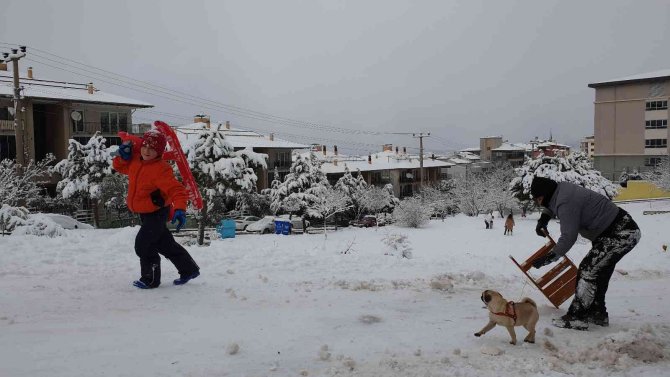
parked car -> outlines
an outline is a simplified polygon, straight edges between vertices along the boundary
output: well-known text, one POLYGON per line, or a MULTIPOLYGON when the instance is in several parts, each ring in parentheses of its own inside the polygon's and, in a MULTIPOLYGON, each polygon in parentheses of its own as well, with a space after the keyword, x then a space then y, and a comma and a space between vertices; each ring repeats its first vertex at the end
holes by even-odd
MULTIPOLYGON (((377 221, 375 216, 369 215, 367 215, 352 223, 353 226, 362 227, 370 227, 377 226, 377 221)), ((379 226, 384 224, 380 222, 379 226)))
POLYGON ((260 220, 262 220, 258 217, 254 216, 241 216, 243 217, 239 217, 235 218, 236 227, 236 231, 242 231, 246 230, 247 226, 251 224, 260 220))
POLYGON ((274 233, 275 229, 275 223, 274 225, 275 216, 266 216, 261 219, 253 223, 249 224, 246 228, 246 232, 255 233, 259 233, 263 234, 274 233))

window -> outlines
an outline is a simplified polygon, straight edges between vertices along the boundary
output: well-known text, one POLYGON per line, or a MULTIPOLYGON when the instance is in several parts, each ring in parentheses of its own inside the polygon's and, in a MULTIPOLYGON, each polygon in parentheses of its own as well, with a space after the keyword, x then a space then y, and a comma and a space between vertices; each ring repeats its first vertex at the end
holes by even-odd
POLYGON ((661 157, 648 157, 650 158, 645 158, 644 162, 645 166, 657 166, 661 163, 662 159, 661 157))
POLYGON ((16 158, 16 149, 15 136, 11 135, 0 135, 0 160, 7 159, 12 159, 16 158))
POLYGON ((70 115, 73 133, 79 133, 84 132, 84 111, 82 110, 74 110, 70 115))
POLYGON ((13 110, 13 108, 11 108, 11 112, 9 107, 0 107, 0 120, 6 120, 11 121, 9 120, 14 120, 14 118, 12 114, 13 110))
POLYGON ((667 120, 649 120, 645 122, 645 128, 648 129, 662 129, 667 128, 667 120))
POLYGON ((668 108, 668 102, 669 101, 666 100, 662 101, 647 101, 646 104, 646 111, 663 110, 667 110, 668 108))
POLYGON ((120 137, 105 137, 107 147, 114 145, 121 145, 122 141, 120 137))
POLYGON ((120 131, 127 131, 128 127, 127 113, 109 112, 100 112, 100 119, 101 129, 102 133, 112 134, 116 134, 120 131))
POLYGON ((275 167, 290 167, 292 163, 290 151, 283 151, 277 153, 277 158, 275 162, 275 167))
POLYGON ((645 148, 667 148, 667 139, 648 139, 646 140, 645 141, 645 148))

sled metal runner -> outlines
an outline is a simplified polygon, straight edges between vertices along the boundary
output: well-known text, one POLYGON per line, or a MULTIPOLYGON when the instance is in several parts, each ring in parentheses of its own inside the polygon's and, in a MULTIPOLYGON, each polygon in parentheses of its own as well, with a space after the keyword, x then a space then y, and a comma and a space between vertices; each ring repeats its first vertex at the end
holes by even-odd
POLYGON ((551 269, 539 278, 535 278, 528 273, 533 263, 536 259, 546 255, 552 250, 555 245, 555 241, 547 234, 549 241, 522 263, 518 263, 511 255, 509 257, 535 286, 542 292, 553 305, 557 308, 564 302, 574 295, 576 288, 577 273, 578 269, 570 259, 566 256, 561 257, 551 269))

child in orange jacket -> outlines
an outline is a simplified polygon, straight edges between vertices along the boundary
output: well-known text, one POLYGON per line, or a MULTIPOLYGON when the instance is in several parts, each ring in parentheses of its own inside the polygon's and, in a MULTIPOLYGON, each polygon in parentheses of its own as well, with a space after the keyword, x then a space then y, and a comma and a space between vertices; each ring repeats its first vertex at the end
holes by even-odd
POLYGON ((140 279, 133 282, 134 286, 144 289, 157 288, 160 284, 161 274, 159 253, 173 263, 181 276, 172 283, 179 286, 199 276, 199 268, 188 252, 176 242, 166 225, 171 205, 175 208, 172 224, 178 221, 177 232, 186 222, 185 212, 188 195, 183 185, 175 178, 172 167, 161 158, 167 143, 164 135, 157 130, 149 130, 143 136, 140 148, 125 143, 119 147, 118 156, 113 159, 113 166, 116 171, 129 176, 127 204, 130 211, 140 214, 141 226, 135 240, 135 251, 140 259, 141 275, 140 279))

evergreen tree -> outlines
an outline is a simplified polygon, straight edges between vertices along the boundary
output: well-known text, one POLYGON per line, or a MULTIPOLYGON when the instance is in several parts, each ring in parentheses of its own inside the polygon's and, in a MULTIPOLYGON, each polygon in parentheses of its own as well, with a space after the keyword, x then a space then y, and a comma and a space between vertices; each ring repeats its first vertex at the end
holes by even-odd
POLYGON ((347 166, 345 169, 345 173, 336 183, 334 187, 344 193, 349 198, 350 210, 349 208, 350 219, 359 217, 363 209, 361 205, 361 199, 367 187, 367 184, 363 178, 359 169, 357 172, 356 177, 353 176, 347 166))
POLYGON ((292 208, 292 212, 302 212, 312 203, 316 201, 316 196, 323 192, 329 185, 325 174, 321 169, 321 163, 312 153, 310 157, 304 158, 300 156, 294 161, 282 184, 283 188, 281 190, 283 195, 281 207, 284 208, 290 203, 292 208))
POLYGON ((61 175, 62 179, 57 183, 57 189, 65 199, 72 198, 79 198, 84 202, 91 199, 94 216, 94 225, 99 226, 98 208, 97 203, 102 194, 101 185, 104 178, 111 173, 111 157, 105 144, 106 139, 101 136, 100 132, 96 132, 89 140, 85 146, 73 139, 69 139, 68 153, 68 157, 54 166, 53 170, 61 175))
MULTIPOLYGON (((225 199, 235 197, 237 192, 251 192, 256 190, 257 176, 253 168, 266 168, 266 161, 267 155, 256 153, 248 149, 237 151, 226 141, 224 133, 217 128, 207 129, 203 127, 198 139, 186 148, 185 153, 195 180, 203 198, 203 208, 197 216, 199 223, 199 230, 198 243, 202 245, 204 241, 204 228, 210 224, 209 212, 221 213, 226 208, 217 208, 225 205, 225 199)), ((220 219, 214 219, 215 224, 220 219)))
POLYGON ((606 196, 612 200, 617 194, 617 187, 610 181, 602 176, 600 172, 594 169, 590 160, 584 153, 578 152, 574 152, 565 157, 549 157, 542 155, 534 159, 527 158, 522 167, 515 169, 516 176, 510 184, 510 188, 515 197, 521 201, 530 200, 530 187, 534 176, 546 177, 558 182, 570 182, 581 186, 606 196))

